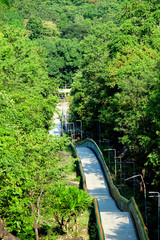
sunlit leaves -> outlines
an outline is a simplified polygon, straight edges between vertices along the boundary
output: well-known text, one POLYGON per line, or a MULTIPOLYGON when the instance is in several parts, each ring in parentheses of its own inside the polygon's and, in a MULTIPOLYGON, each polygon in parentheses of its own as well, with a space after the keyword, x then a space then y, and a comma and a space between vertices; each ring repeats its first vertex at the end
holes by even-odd
MULTIPOLYGON (((149 170, 153 164, 149 165, 148 156, 154 163, 152 152, 156 153, 158 157, 159 150, 159 138, 157 134, 159 127, 159 64, 158 60, 159 56, 159 22, 157 18, 158 14, 157 10, 159 5, 149 1, 140 2, 136 0, 132 1, 123 3, 118 21, 119 27, 113 25, 112 32, 109 27, 103 34, 103 29, 96 26, 93 30, 93 36, 89 35, 80 43, 84 46, 84 60, 80 72, 75 76, 72 90, 73 98, 71 108, 72 115, 83 120, 84 127, 90 126, 90 131, 94 131, 93 123, 96 118, 100 120, 103 131, 102 135, 113 140, 116 144, 118 138, 120 143, 130 146, 134 158, 140 159, 139 166, 143 166, 145 162, 148 162, 149 170), (101 38, 98 37, 100 33, 101 38)), ((155 167, 155 177, 157 180, 158 173, 155 167)))
POLYGON ((39 43, 45 47, 47 51, 47 57, 46 64, 47 62, 49 76, 52 77, 57 78, 60 86, 63 87, 66 83, 69 87, 72 82, 72 79, 79 68, 81 64, 82 54, 82 49, 77 39, 69 40, 71 39, 61 39, 59 38, 54 40, 40 40, 39 43))
POLYGON ((1 65, 0 72, 1 79, 0 106, 0 120, 1 124, 0 139, 0 200, 0 214, 5 220, 10 231, 16 230, 18 235, 26 239, 34 239, 33 223, 37 216, 37 211, 36 206, 34 214, 31 210, 31 206, 36 205, 37 201, 44 186, 49 182, 50 176, 49 171, 54 171, 56 166, 55 162, 59 154, 57 148, 48 136, 48 129, 50 125, 50 120, 53 114, 57 99, 53 97, 52 92, 56 92, 55 85, 50 83, 43 58, 43 51, 30 41, 24 34, 23 30, 2 24, 0 28, 1 32, 1 42, 0 61, 1 65), (54 155, 56 156, 54 160, 54 155))
POLYGON ((47 201, 47 208, 51 208, 52 214, 60 228, 64 230, 66 230, 66 226, 71 220, 73 217, 76 221, 77 216, 90 206, 91 202, 91 197, 84 191, 77 188, 79 187, 73 186, 69 186, 57 185, 56 188, 50 189, 50 192, 46 191, 46 195, 43 202, 47 201), (51 196, 49 202, 47 198, 47 196, 49 195, 51 196))

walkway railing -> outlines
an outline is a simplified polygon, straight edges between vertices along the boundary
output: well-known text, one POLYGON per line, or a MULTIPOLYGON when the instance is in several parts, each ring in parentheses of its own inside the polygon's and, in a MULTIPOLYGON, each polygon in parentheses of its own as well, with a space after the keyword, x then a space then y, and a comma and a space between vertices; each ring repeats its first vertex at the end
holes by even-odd
POLYGON ((114 184, 112 180, 110 172, 106 164, 102 153, 97 144, 91 139, 86 139, 81 142, 76 143, 75 145, 81 147, 87 147, 93 150, 97 156, 98 159, 100 163, 105 177, 108 183, 110 191, 112 196, 115 200, 117 205, 121 210, 125 212, 126 211, 130 212, 133 217, 140 240, 149 240, 148 234, 147 233, 147 229, 145 225, 141 214, 135 201, 133 197, 132 196, 131 200, 128 200, 122 196, 117 188, 114 184))
MULTIPOLYGON (((102 225, 100 213, 99 208, 98 202, 96 198, 94 196, 93 200, 93 204, 95 213, 96 221, 98 229, 98 232, 99 240, 105 240, 104 233, 102 225)), ((86 184, 86 179, 83 171, 82 164, 76 149, 73 143, 71 141, 71 147, 75 154, 78 159, 79 168, 82 180, 82 184, 83 188, 86 192, 88 192, 86 184)))
POLYGON ((75 154, 78 160, 78 163, 81 176, 82 180, 82 186, 83 190, 85 190, 88 194, 88 190, 87 189, 85 176, 83 170, 81 161, 75 147, 71 141, 70 143, 71 147, 75 154))

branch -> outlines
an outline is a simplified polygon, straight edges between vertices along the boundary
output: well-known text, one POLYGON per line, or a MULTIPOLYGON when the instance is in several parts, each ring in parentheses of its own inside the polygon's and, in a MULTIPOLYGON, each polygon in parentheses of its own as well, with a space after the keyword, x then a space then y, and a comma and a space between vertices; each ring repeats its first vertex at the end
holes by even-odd
POLYGON ((43 191, 44 191, 44 187, 42 187, 40 194, 37 200, 37 210, 38 214, 37 221, 36 220, 37 225, 38 225, 40 213, 40 206, 39 205, 43 191))
POLYGON ((2 219, 0 217, 0 239, 5 240, 21 240, 19 239, 10 233, 9 232, 5 227, 5 225, 2 219))

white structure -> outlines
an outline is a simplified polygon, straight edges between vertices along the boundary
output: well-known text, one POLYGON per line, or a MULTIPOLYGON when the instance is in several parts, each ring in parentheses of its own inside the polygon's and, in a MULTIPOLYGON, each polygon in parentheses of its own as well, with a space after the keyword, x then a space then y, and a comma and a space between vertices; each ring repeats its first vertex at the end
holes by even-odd
POLYGON ((64 88, 66 89, 60 89, 58 90, 59 94, 59 100, 60 102, 65 101, 70 93, 71 89, 70 89, 64 88))

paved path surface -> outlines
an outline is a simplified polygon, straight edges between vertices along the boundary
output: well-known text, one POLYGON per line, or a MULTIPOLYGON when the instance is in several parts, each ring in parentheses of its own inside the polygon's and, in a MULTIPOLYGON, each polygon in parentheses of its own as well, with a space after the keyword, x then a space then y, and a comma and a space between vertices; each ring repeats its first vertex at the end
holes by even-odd
POLYGON ((102 222, 103 227, 106 240, 135 240, 139 239, 137 238, 133 223, 130 214, 127 212, 123 212, 118 209, 114 201, 109 192, 109 189, 104 177, 104 176, 99 163, 95 155, 91 149, 84 147, 78 147, 76 148, 81 160, 83 169, 86 179, 87 188, 90 195, 97 198, 99 205, 102 222))
POLYGON ((53 120, 54 125, 55 124, 53 128, 54 129, 49 130, 49 134, 50 134, 54 136, 56 135, 61 136, 62 129, 61 126, 61 122, 59 118, 57 118, 53 120))
POLYGON ((62 102, 57 106, 56 110, 56 114, 55 112, 52 122, 53 124, 53 128, 49 131, 49 135, 50 134, 54 136, 56 135, 61 136, 62 132, 62 128, 60 118, 60 116, 64 115, 65 116, 65 120, 66 122, 69 118, 68 109, 69 105, 68 107, 68 102, 62 102))
POLYGON ((62 115, 63 109, 63 105, 61 104, 57 106, 56 113, 54 115, 53 120, 52 118, 53 128, 49 131, 49 135, 50 134, 54 136, 56 135, 61 136, 62 130, 60 118, 60 115, 62 115))

